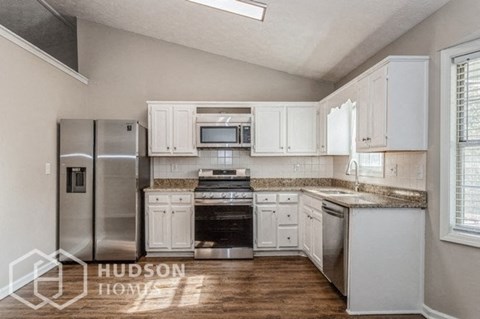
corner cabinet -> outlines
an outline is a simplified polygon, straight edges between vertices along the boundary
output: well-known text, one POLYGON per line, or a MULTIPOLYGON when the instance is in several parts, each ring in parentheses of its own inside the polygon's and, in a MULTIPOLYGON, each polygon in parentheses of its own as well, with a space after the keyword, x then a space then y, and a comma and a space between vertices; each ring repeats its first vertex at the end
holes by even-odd
POLYGON ((409 151, 427 150, 428 106, 428 57, 391 56, 381 62, 360 76, 356 84, 357 129, 356 140, 357 152, 409 151))
POLYGON ((146 226, 146 248, 147 254, 162 252, 193 252, 193 238, 194 220, 193 193, 179 193, 145 192, 146 212, 146 226))
POLYGON ((198 156, 196 145, 195 130, 195 120, 196 108, 192 105, 170 105, 158 103, 148 103, 148 110, 149 134, 149 156, 198 156))
POLYGON ((317 143, 318 107, 318 103, 311 103, 307 104, 286 106, 255 106, 253 111, 254 115, 254 141, 251 152, 251 156, 299 156, 318 155, 319 151, 317 143))

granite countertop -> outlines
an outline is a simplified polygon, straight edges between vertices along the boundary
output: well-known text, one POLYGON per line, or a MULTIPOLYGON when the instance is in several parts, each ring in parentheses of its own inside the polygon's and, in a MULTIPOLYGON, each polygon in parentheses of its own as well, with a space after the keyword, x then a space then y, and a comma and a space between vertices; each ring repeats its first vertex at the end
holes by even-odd
POLYGON ((144 192, 193 192, 198 184, 198 179, 155 179, 152 187, 144 189, 144 192))
MULTIPOLYGON (((302 189, 301 191, 309 195, 320 199, 324 199, 337 204, 350 208, 426 208, 427 206, 426 202, 403 199, 382 195, 362 192, 354 193, 354 196, 348 195, 335 195, 321 194, 322 190, 331 189, 333 188, 307 188, 302 189)), ((351 190, 343 188, 335 188, 335 190, 352 192, 351 190)))
POLYGON ((156 186, 152 186, 154 187, 145 188, 144 191, 145 192, 186 192, 193 192, 195 188, 168 188, 156 186))

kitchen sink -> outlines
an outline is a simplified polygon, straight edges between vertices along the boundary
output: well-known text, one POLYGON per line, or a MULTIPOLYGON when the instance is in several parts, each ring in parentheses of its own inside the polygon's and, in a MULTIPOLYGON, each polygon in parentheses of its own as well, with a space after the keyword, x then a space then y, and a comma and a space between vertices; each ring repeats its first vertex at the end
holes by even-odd
POLYGON ((334 190, 322 190, 318 192, 321 193, 329 195, 358 195, 356 194, 348 191, 334 190))

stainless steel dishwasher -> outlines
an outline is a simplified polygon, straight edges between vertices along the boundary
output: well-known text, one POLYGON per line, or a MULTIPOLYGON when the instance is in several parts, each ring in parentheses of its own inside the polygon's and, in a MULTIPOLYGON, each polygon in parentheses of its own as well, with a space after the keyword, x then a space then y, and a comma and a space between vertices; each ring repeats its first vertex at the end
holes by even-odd
POLYGON ((324 200, 322 206, 323 254, 323 273, 332 284, 345 296, 347 296, 348 270, 348 235, 349 213, 349 209, 331 202, 324 200))

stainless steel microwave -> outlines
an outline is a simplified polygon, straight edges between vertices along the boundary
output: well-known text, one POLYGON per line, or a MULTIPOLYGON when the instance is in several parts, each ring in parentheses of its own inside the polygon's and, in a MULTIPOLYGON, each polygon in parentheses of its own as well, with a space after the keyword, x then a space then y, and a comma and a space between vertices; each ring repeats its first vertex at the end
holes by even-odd
POLYGON ((250 114, 199 114, 197 117, 197 148, 227 148, 244 147, 246 148, 251 146, 251 125, 252 119, 250 114))

